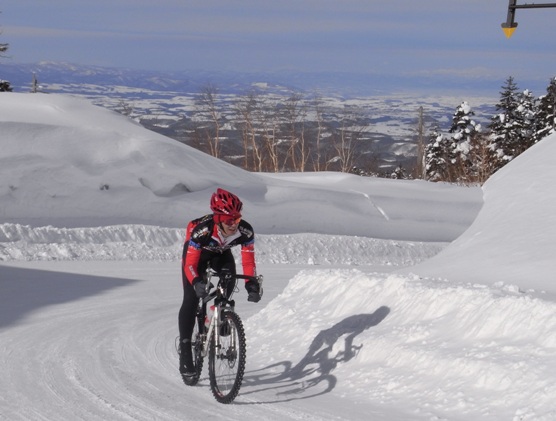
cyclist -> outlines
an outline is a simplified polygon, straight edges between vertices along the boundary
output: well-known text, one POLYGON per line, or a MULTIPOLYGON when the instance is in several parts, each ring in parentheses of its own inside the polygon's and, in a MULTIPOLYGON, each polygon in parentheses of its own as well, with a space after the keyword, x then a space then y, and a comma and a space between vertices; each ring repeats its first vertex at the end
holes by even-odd
MULTIPOLYGON (((218 188, 211 198, 210 207, 213 213, 193 220, 188 223, 182 257, 182 279, 184 291, 182 304, 179 313, 180 348, 179 349, 180 361, 179 365, 182 376, 195 376, 192 354, 191 339, 194 326, 198 300, 206 295, 206 281, 203 277, 208 265, 217 272, 228 271, 233 274, 237 273, 231 248, 240 244, 243 270, 245 275, 256 276, 256 269, 254 249, 254 232, 252 226, 241 218, 242 202, 237 196, 223 189, 218 188)), ((261 299, 259 283, 250 279, 245 285, 249 301, 257 302, 261 299)))

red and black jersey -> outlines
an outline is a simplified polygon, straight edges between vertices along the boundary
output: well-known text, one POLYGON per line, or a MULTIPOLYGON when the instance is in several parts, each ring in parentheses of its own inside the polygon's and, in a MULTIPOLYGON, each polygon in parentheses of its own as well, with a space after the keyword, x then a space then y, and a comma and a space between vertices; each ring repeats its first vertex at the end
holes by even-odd
POLYGON ((256 269, 254 247, 254 231, 252 227, 248 222, 241 220, 236 233, 228 237, 224 237, 221 233, 211 214, 191 221, 187 227, 185 240, 187 252, 182 259, 183 270, 188 280, 191 284, 194 278, 200 276, 198 272, 198 267, 201 256, 207 253, 216 254, 221 254, 238 245, 241 246, 241 253, 243 273, 252 276, 256 276, 256 269))

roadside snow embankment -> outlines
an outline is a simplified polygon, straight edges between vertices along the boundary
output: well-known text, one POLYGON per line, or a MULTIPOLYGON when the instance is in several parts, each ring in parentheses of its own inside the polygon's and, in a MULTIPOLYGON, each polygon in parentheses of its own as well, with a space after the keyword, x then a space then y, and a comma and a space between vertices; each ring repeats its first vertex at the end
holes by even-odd
MULTIPOLYGON (((0 261, 65 260, 145 260, 168 261, 181 259, 184 230, 142 225, 122 225, 92 228, 76 228, 34 227, 17 224, 0 224, 0 261)), ((445 247, 445 243, 409 242, 337 235, 307 234, 292 234, 288 235, 257 235, 257 259, 258 263, 283 264, 315 264, 406 266, 417 263, 436 254, 445 247)), ((232 252, 239 253, 236 247, 232 252)))
POLYGON ((456 412, 461 419, 556 420, 553 400, 556 395, 556 372, 551 369, 556 348, 556 303, 533 298, 503 285, 495 287, 474 284, 458 285, 445 280, 436 280, 393 274, 365 273, 359 270, 329 270, 303 271, 291 280, 283 293, 246 322, 252 341, 249 352, 259 359, 268 359, 268 365, 250 378, 253 382, 279 384, 285 401, 293 395, 317 395, 332 390, 358 401, 369 400, 393 407, 402 399, 407 407, 418 408, 424 401, 430 414, 446 414, 448 420, 456 412), (275 322, 280 314, 280 324, 275 322))

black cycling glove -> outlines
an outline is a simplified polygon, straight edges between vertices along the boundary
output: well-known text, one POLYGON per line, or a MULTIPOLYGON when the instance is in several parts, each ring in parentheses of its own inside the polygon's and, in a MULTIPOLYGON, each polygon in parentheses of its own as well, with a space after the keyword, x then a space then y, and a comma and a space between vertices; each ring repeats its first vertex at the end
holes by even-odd
POLYGON ((198 298, 202 298, 206 297, 208 293, 207 290, 207 282, 203 281, 200 277, 196 277, 195 279, 194 277, 192 284, 196 294, 198 298))
POLYGON ((258 282, 254 280, 250 280, 245 283, 245 288, 248 294, 248 301, 256 303, 260 301, 261 297, 260 290, 260 286, 258 282))

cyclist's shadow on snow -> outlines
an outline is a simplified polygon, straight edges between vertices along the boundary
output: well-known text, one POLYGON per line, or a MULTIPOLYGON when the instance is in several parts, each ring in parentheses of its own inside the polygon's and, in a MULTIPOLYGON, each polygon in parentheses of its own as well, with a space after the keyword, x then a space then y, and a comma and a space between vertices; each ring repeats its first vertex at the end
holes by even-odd
MULTIPOLYGON (((284 402, 299 399, 304 399, 328 393, 336 387, 337 379, 332 373, 339 363, 346 363, 356 356, 365 344, 355 345, 353 340, 364 331, 379 324, 390 312, 389 307, 383 306, 371 314, 359 314, 348 317, 331 327, 319 332, 312 342, 305 356, 295 365, 290 361, 283 361, 253 372, 248 373, 244 378, 243 389, 250 389, 240 394, 245 395, 268 390, 277 389, 277 399, 271 402, 284 402), (276 373, 280 367, 284 367, 282 372, 276 373), (343 344, 337 342, 343 337, 343 344), (332 349, 340 350, 334 353, 332 349)), ((272 403, 270 402, 255 402, 259 403, 272 403)))

